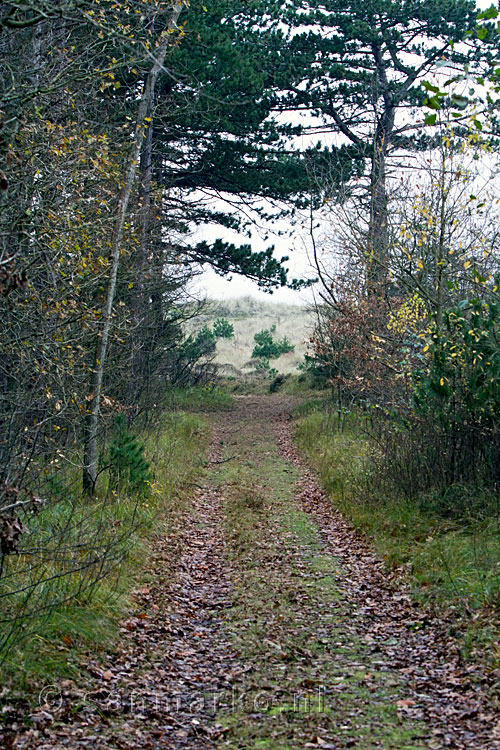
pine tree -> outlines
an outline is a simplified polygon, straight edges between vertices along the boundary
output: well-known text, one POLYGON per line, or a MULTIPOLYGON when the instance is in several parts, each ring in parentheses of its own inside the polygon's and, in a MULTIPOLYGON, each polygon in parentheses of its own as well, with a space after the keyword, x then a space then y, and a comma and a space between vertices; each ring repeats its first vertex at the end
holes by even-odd
POLYGON ((388 235, 387 158, 399 149, 415 149, 418 144, 416 119, 409 116, 412 108, 422 103, 423 93, 421 82, 438 62, 463 62, 466 58, 455 43, 465 39, 467 32, 475 27, 476 12, 474 0, 331 0, 295 0, 285 6, 281 16, 288 29, 286 48, 295 68, 295 85, 285 84, 287 91, 280 102, 284 109, 306 110, 316 115, 344 141, 351 144, 357 157, 365 162, 369 171, 369 223, 367 259, 369 285, 384 285, 387 273, 388 235))

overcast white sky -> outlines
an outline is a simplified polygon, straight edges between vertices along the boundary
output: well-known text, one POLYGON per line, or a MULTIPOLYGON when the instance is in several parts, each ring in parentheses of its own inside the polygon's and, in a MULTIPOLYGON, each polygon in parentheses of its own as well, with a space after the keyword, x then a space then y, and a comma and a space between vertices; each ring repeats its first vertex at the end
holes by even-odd
MULTIPOLYGON (((275 257, 289 256, 289 260, 285 265, 289 270, 289 278, 310 278, 316 276, 309 262, 306 251, 307 235, 305 228, 294 227, 283 221, 276 227, 267 227, 267 238, 263 231, 253 230, 251 239, 222 228, 209 227, 199 230, 196 235, 196 241, 206 240, 211 242, 218 237, 237 244, 251 243, 253 251, 263 250, 271 245, 275 245, 275 257), (279 229, 287 234, 282 236, 274 233, 279 229)), ((282 302, 293 304, 306 304, 312 301, 312 294, 310 290, 299 292, 284 288, 276 289, 271 295, 259 289, 256 283, 236 274, 228 278, 219 277, 214 271, 208 269, 193 283, 193 291, 211 298, 222 299, 245 296, 251 296, 262 300, 282 302)))

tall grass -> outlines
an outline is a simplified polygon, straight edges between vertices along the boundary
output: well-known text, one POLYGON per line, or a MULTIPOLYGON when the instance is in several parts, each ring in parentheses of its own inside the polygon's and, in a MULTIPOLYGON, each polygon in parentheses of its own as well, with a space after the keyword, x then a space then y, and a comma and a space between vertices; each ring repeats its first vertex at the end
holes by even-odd
POLYGON ((165 398, 166 407, 171 410, 183 410, 191 412, 207 412, 230 408, 233 402, 231 396, 222 388, 213 383, 205 385, 200 385, 177 388, 172 388, 167 391, 165 398))
POLYGON ((70 675, 78 670, 80 651, 108 644, 116 636, 119 619, 127 607, 128 593, 140 576, 153 533, 163 530, 167 533, 174 518, 188 506, 190 485, 202 470, 209 429, 207 421, 201 415, 175 412, 164 416, 154 432, 146 438, 146 456, 151 463, 152 477, 147 494, 135 494, 126 488, 122 491, 110 490, 104 481, 95 497, 89 500, 69 490, 64 494, 64 479, 68 488, 74 486, 71 470, 59 481, 59 497, 29 519, 29 533, 18 555, 10 555, 0 583, 0 619, 2 623, 1 653, 4 681, 14 686, 28 686, 42 679, 46 682, 63 674, 70 675))
POLYGON ((500 518, 497 499, 481 487, 457 487, 449 489, 450 497, 454 492, 453 513, 447 511, 442 498, 430 492, 403 496, 381 484, 377 472, 377 447, 362 429, 361 421, 352 416, 344 422, 342 432, 338 427, 338 414, 314 407, 301 406, 302 414, 296 421, 296 436, 298 444, 314 465, 333 503, 357 528, 368 536, 376 549, 391 567, 403 567, 407 572, 416 596, 428 602, 454 607, 469 613, 480 608, 500 608, 500 518), (479 507, 484 510, 480 513, 470 511, 479 507))

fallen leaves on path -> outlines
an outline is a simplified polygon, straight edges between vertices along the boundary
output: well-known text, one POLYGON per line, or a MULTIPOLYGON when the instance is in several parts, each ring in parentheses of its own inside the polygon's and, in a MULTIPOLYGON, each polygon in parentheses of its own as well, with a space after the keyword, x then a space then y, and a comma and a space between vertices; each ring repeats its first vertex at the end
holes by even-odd
POLYGON ((448 634, 454 622, 443 612, 440 617, 423 609, 413 601, 400 571, 389 572, 382 561, 374 554, 366 540, 356 532, 334 508, 315 476, 293 443, 290 420, 284 420, 276 426, 280 451, 301 473, 299 488, 302 506, 317 522, 323 539, 340 563, 338 583, 351 603, 352 617, 357 631, 363 635, 368 649, 377 655, 380 669, 392 668, 402 675, 413 698, 397 701, 398 710, 407 714, 423 717, 433 736, 428 745, 432 748, 450 747, 471 750, 491 750, 500 748, 500 718, 497 701, 491 689, 500 675, 484 673, 479 665, 463 662, 456 639, 448 634))
POLYGON ((83 667, 81 681, 64 680, 43 690, 36 711, 21 703, 7 711, 2 747, 18 750, 92 749, 99 750, 149 750, 226 748, 275 747, 334 749, 356 747, 400 748, 381 716, 391 716, 399 732, 407 731, 404 747, 452 748, 472 750, 500 749, 500 718, 488 694, 494 675, 484 676, 476 665, 462 663, 456 642, 448 634, 447 624, 415 605, 401 575, 389 573, 363 538, 339 515, 293 444, 289 417, 293 399, 277 396, 238 398, 237 409, 219 416, 208 463, 213 479, 193 494, 191 512, 182 515, 171 535, 159 533, 153 543, 145 582, 133 592, 133 606, 121 626, 121 638, 113 653, 93 655, 83 667), (290 700, 309 701, 316 696, 325 704, 316 712, 298 712, 290 700), (232 470, 242 469, 239 482, 222 480, 232 470), (300 532, 300 506, 310 526, 300 532), (233 514, 230 525, 224 513, 233 499, 233 514), (246 513, 238 525, 238 506, 246 513), (18 706, 30 714, 25 722, 18 706), (282 457, 276 460, 276 440, 282 457))
MULTIPOLYGON (((57 747, 132 750, 151 750, 171 748, 211 748, 225 729, 214 720, 224 700, 230 701, 230 681, 242 670, 224 633, 222 615, 230 604, 229 582, 222 547, 220 512, 221 498, 215 489, 194 492, 191 512, 182 519, 183 526, 170 536, 157 536, 152 547, 149 573, 150 583, 133 591, 134 608, 121 627, 122 638, 115 654, 89 661, 81 686, 67 680, 51 687, 41 699, 41 706, 30 715, 31 728, 14 723, 4 735, 4 748, 50 750, 57 747)), ((215 437, 210 457, 215 462, 220 456, 219 439, 215 437)))

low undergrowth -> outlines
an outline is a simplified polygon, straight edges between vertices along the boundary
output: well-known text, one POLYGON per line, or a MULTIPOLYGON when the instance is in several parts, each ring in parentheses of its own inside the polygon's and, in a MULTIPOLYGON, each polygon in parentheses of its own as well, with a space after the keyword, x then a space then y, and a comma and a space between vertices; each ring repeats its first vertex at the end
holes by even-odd
POLYGON ((146 488, 130 481, 115 483, 103 481, 92 499, 82 498, 75 490, 71 468, 61 470, 58 483, 59 495, 29 521, 28 533, 18 555, 9 556, 0 587, 0 618, 2 622, 2 662, 3 682, 13 690, 33 690, 62 676, 73 676, 80 670, 83 653, 110 646, 118 634, 118 624, 129 604, 129 593, 139 582, 152 535, 160 529, 167 533, 177 517, 188 508, 190 486, 202 470, 210 430, 207 421, 201 415, 177 411, 165 415, 144 440, 144 460, 149 464, 146 488))
MULTIPOLYGON (((339 421, 338 413, 328 409, 328 401, 315 400, 302 404, 296 416, 296 438, 299 446, 308 457, 337 508, 361 531, 369 537, 378 552, 391 568, 403 568, 408 575, 416 597, 423 602, 454 609, 460 615, 465 615, 466 631, 465 643, 471 650, 482 643, 498 640, 498 630, 491 624, 500 606, 500 520, 497 499, 480 487, 451 486, 446 492, 430 492, 404 497, 380 483, 373 460, 377 447, 363 430, 360 421, 351 415, 339 421)), ((500 653, 492 649, 493 658, 498 660, 500 653)))
POLYGON ((214 383, 210 383, 206 385, 198 385, 186 387, 171 388, 166 392, 165 403, 168 409, 177 410, 182 410, 192 412, 211 412, 230 408, 232 403, 232 398, 227 389, 220 386, 214 383))

